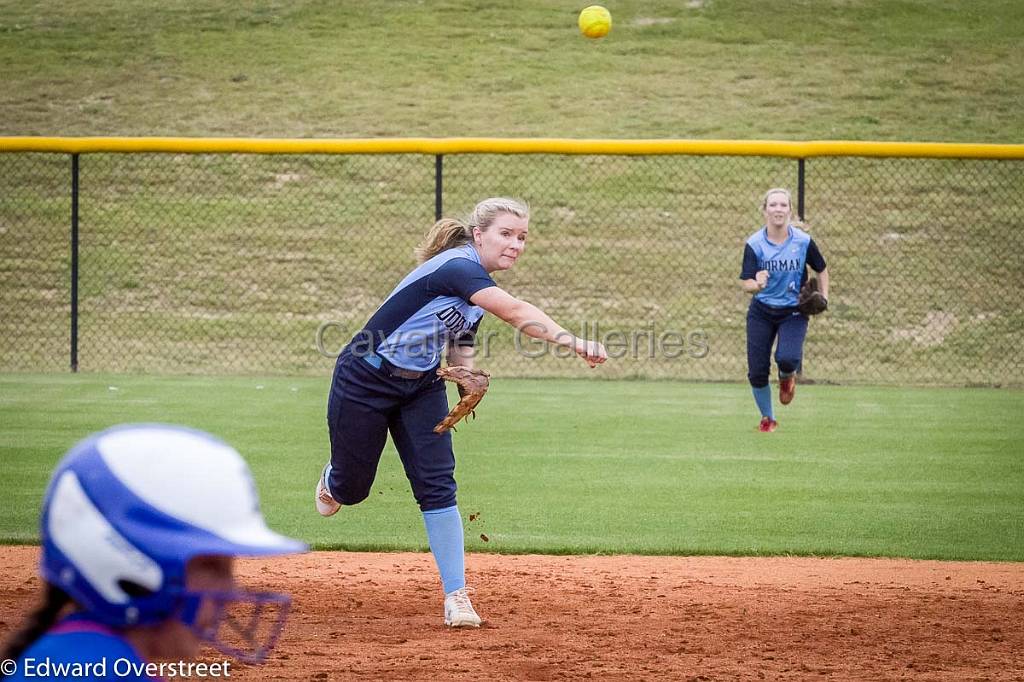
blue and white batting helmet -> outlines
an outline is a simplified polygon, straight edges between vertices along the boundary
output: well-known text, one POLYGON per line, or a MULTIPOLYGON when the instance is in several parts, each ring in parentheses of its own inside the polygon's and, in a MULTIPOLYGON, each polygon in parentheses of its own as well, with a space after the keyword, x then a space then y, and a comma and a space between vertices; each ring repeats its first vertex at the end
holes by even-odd
POLYGON ((264 522, 250 468, 236 450, 206 433, 181 427, 156 424, 135 424, 116 427, 90 436, 73 447, 58 464, 45 494, 41 523, 42 552, 41 567, 44 579, 65 591, 87 614, 111 626, 120 627, 159 622, 197 608, 187 606, 186 565, 195 556, 267 556, 305 551, 306 545, 271 531, 264 522))

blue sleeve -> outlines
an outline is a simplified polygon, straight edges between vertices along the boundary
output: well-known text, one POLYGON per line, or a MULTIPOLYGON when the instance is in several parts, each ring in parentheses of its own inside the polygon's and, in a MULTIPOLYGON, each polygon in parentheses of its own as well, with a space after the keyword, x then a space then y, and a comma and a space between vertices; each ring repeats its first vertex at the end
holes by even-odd
POLYGON ((468 302, 473 294, 485 288, 496 286, 494 281, 481 265, 467 258, 453 258, 435 271, 430 275, 430 289, 433 294, 459 297, 468 302))
POLYGON ((739 277, 741 280, 752 279, 754 278, 758 269, 758 260, 757 255, 749 243, 745 247, 741 272, 739 277))
POLYGON ((826 269, 826 262, 813 239, 811 239, 807 250, 806 263, 810 268, 819 273, 826 269))

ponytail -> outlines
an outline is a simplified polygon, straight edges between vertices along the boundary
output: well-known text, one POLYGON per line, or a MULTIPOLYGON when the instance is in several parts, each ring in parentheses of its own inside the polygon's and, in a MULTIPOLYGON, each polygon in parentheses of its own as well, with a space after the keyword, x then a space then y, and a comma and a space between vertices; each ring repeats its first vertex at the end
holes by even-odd
POLYGON ((49 583, 45 583, 42 603, 31 613, 24 625, 9 638, 0 654, 0 659, 18 660, 27 649, 53 626, 64 607, 71 603, 70 597, 60 588, 49 583))
POLYGON ((457 247, 472 243, 472 233, 469 227, 460 221, 453 219, 446 218, 438 221, 432 226, 421 243, 414 251, 417 260, 421 263, 448 249, 457 247))

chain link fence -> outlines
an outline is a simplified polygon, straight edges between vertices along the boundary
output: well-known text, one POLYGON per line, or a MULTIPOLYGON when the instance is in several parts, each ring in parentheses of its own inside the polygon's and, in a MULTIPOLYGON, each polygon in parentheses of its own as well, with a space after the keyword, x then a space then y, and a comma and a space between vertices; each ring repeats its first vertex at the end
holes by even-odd
MULTIPOLYGON (((496 195, 520 196, 533 206, 528 251, 514 269, 494 276, 502 287, 544 309, 571 331, 604 340, 615 358, 601 369, 600 377, 724 381, 745 381, 745 313, 749 298, 737 284, 744 242, 760 224, 759 200, 769 186, 798 187, 798 163, 795 159, 748 156, 461 154, 443 156, 443 194, 435 196, 439 159, 430 154, 83 154, 78 157, 77 347, 72 348, 71 156, 63 154, 0 153, 0 371, 67 371, 74 357, 81 371, 172 373, 328 374, 335 354, 415 263, 411 251, 433 222, 439 197, 445 215, 462 216, 481 198, 496 195)), ((828 157, 805 161, 805 218, 833 273, 830 311, 810 323, 804 368, 805 380, 837 383, 1022 386, 1024 365, 1018 350, 1024 337, 1024 161, 994 160, 828 157)), ((595 376, 579 363, 520 340, 512 330, 488 315, 482 328, 479 363, 501 376, 595 376)))

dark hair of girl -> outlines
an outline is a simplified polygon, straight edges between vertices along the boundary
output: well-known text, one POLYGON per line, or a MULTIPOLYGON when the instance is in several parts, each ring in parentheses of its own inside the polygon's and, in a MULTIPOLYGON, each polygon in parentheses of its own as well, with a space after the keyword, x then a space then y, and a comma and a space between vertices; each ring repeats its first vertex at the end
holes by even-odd
POLYGON ((11 635, 5 644, 0 659, 18 660, 24 652, 28 648, 54 625, 60 612, 71 602, 70 598, 63 590, 49 583, 44 583, 43 600, 35 610, 31 612, 22 627, 11 635))

